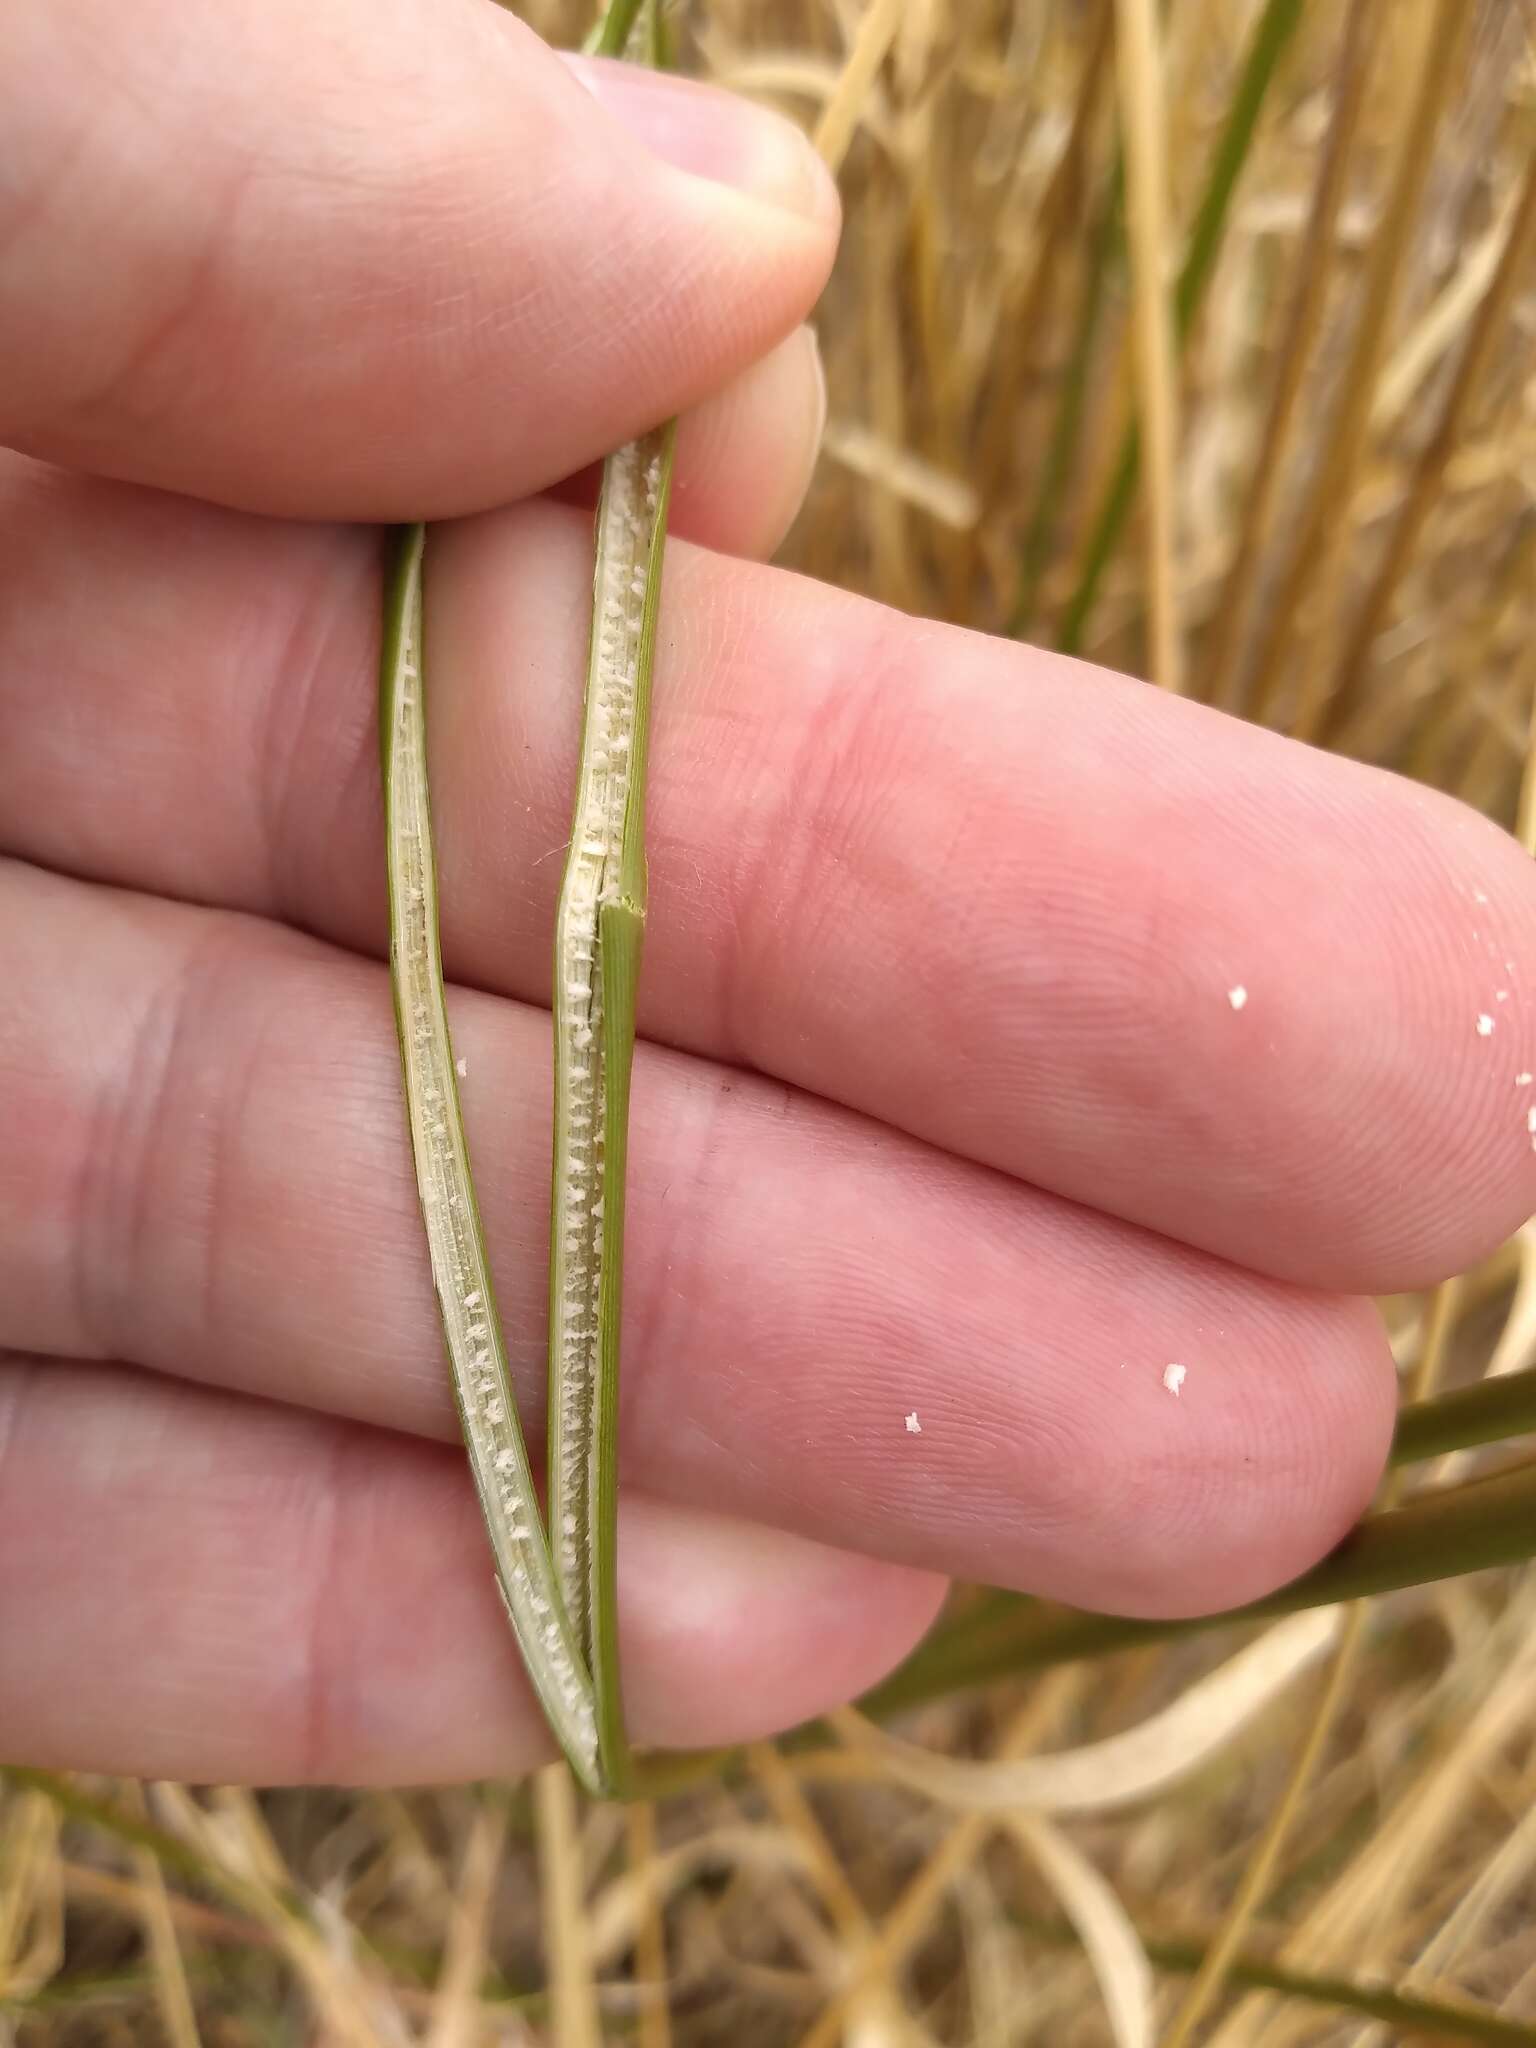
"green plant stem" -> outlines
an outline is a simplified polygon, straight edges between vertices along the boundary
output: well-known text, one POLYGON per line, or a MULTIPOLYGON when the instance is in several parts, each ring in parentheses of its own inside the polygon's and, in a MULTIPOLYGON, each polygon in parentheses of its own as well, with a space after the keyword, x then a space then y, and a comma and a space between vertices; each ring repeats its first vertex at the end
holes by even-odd
POLYGON ((628 1767, 620 1700, 616 1622, 616 1494, 619 1352, 628 1108, 635 1033, 635 1001, 646 907, 643 825, 651 682, 674 433, 669 425, 621 451, 607 462, 598 515, 593 617, 574 823, 557 920, 554 975, 555 1111, 549 1330, 549 1516, 557 1578, 595 1684, 603 1775, 615 1787, 628 1767))
MULTIPOLYGON (((1396 2029, 1394 2039, 1428 2038, 1436 2041, 1498 2044, 1498 2048, 1536 2048, 1536 2027, 1458 2000, 1449 2001, 1396 1992, 1382 1986, 1362 1985, 1350 1979, 1316 1974, 1241 1952, 1229 1964, 1229 1980, 1247 1989, 1271 1991, 1335 2010, 1385 2022, 1396 2029)), ((1139 1930, 1146 1955, 1157 1968, 1175 1976, 1197 1973, 1209 1952, 1207 1942, 1193 1937, 1160 1936, 1139 1930)), ((1057 1946, 1075 1945, 1076 1933, 1064 1922, 1015 1911, 1009 1917, 1021 1931, 1057 1946)))
POLYGON ((969 1686, 1180 1636, 1433 1582, 1460 1574, 1523 1562, 1536 1554, 1536 1459, 1488 1476, 1426 1493, 1403 1507, 1366 1518, 1320 1565, 1265 1599, 1225 1613, 1168 1621, 1147 1621, 1084 1613, 1014 1594, 996 1593, 936 1629, 912 1657, 859 1704, 870 1715, 883 1717, 969 1686))
POLYGON ((1484 1447, 1536 1429, 1536 1368, 1489 1378, 1434 1398, 1406 1404, 1399 1414, 1389 1457, 1395 1468, 1458 1451, 1484 1447))
MULTIPOLYGON (((548 1361, 548 1488, 550 1541, 555 1577, 593 1688, 598 1778, 609 1794, 626 1793, 634 1776, 623 1717, 617 1626, 617 1443, 628 1116, 647 890, 644 817, 650 698, 675 431, 670 422, 607 458, 596 522, 592 620, 573 825, 557 916, 553 978, 554 1108, 548 1361)), ((598 28, 598 47, 655 64, 665 55, 659 0, 637 7, 615 0, 598 28)))
MULTIPOLYGON (((507 1613, 547 1721, 583 1785, 598 1795, 622 1791, 629 1771, 618 1670, 616 1529, 618 1356, 628 1108, 646 881, 642 834, 650 682, 674 434, 667 425, 608 459, 598 514, 593 616, 575 819, 558 920, 553 1001, 556 1105, 551 1243, 549 1375, 549 1530, 540 1513, 513 1392, 463 1130, 443 982, 428 781, 422 588, 425 528, 401 528, 387 581, 380 683, 380 734, 386 818, 392 973, 410 1139, 433 1276, 461 1425, 507 1613)), ((660 56, 664 42, 658 1, 614 0, 588 42, 596 53, 660 56)))
POLYGON ((599 1785, 598 1743, 592 1682, 569 1622, 550 1556, 514 1397, 469 1162, 444 994, 428 779, 422 588, 425 530, 418 524, 400 530, 387 587, 380 690, 380 721, 390 913, 390 959, 409 1134, 437 1301, 466 1448, 493 1553, 499 1588, 532 1682, 559 1743, 588 1787, 599 1785))
MULTIPOLYGON (((1385 2022, 1394 2028, 1394 2039, 1428 2039, 1432 2041, 1507 2044, 1507 2048, 1536 2048, 1536 2027, 1464 2003, 1428 1999, 1335 1977, 1312 1974, 1239 1953, 1226 1967, 1227 1981, 1254 1990, 1268 1990, 1314 2004, 1385 2022)), ((1187 1974, 1199 1970, 1206 1950, 1193 1941, 1151 1938, 1142 1943, 1150 1962, 1169 1973, 1187 1974)))
POLYGON ((588 36, 583 48, 590 54, 617 58, 625 55, 644 0, 613 0, 588 36))
MULTIPOLYGON (((1268 0, 1255 28, 1210 166, 1173 296, 1176 339, 1188 339, 1219 253, 1234 191, 1254 139, 1259 117, 1283 52, 1300 22, 1304 0, 1268 0)), ((1133 420, 1126 429, 1108 489, 1084 550, 1076 583, 1063 613, 1055 644, 1062 652, 1078 653, 1106 570, 1135 499, 1141 448, 1139 424, 1133 420)))

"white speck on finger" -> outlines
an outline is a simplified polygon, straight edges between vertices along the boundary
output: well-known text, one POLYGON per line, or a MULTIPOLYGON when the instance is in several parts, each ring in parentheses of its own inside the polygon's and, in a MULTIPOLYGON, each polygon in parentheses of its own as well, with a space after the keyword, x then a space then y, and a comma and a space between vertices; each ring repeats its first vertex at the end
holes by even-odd
POLYGON ((1476 1029, 1479 1036, 1486 1037, 1490 1036, 1494 1029, 1494 1018, 1487 1013, 1480 1013, 1476 1020, 1476 1029))
POLYGON ((1173 1362, 1165 1366, 1162 1375, 1162 1384, 1173 1396, 1178 1397, 1187 1375, 1187 1368, 1181 1363, 1173 1362))
POLYGON ((1234 1012, 1241 1011, 1244 1007, 1248 999, 1248 992, 1245 986, 1239 984, 1227 990, 1227 999, 1234 1012))
POLYGON ((904 1418, 906 1432, 913 1435, 922 1434, 922 1427, 916 1410, 907 1413, 904 1418))

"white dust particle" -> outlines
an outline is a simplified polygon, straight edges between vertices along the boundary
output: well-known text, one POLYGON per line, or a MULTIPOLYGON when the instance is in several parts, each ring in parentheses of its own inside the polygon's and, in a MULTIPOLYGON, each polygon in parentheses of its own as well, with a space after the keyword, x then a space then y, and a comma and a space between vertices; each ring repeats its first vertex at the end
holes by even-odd
POLYGON ((1515 1086, 1520 1087, 1531 1086, 1534 1077, 1530 1071, 1518 1073, 1515 1078, 1515 1086))
POLYGON ((1244 985, 1237 985, 1228 990, 1227 998, 1231 1007, 1235 1011, 1241 1011, 1248 1000, 1248 992, 1244 985))
POLYGON ((1479 1013, 1476 1022, 1476 1029, 1479 1036, 1486 1037, 1490 1036, 1494 1029, 1494 1019, 1488 1013, 1479 1013))
POLYGON ((468 1068, 467 1057, 460 1056, 455 1062, 455 1071, 460 1079, 467 1078, 468 1068))
POLYGON ((1509 999, 1509 992, 1506 988, 1495 991, 1495 998, 1496 1002, 1503 1003, 1509 999))
POLYGON ((1167 1390, 1176 1397, 1179 1395, 1188 1371, 1183 1364, 1175 1362, 1167 1365, 1162 1374, 1162 1383, 1167 1390))
POLYGON ((1527 1130, 1536 1137, 1536 1106, 1527 1110, 1527 1130))
POLYGON ((922 1427, 916 1410, 906 1413, 904 1420, 906 1432, 913 1435, 922 1434, 922 1427))
POLYGON ((1475 889, 1472 893, 1475 902, 1480 905, 1485 905, 1490 901, 1485 892, 1475 889))

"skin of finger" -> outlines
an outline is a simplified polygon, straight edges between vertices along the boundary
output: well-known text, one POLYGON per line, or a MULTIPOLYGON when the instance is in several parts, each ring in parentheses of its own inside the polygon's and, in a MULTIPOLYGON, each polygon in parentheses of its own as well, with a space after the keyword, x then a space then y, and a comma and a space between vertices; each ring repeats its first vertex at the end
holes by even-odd
MULTIPOLYGON (((1391 1426, 1396 1378, 1370 1307, 1274 1284, 1030 1189, 776 1084, 655 1048, 641 1048, 633 1094, 620 1433, 626 1485, 894 1559, 1124 1612, 1189 1613, 1237 1604, 1306 1568, 1345 1531, 1373 1490, 1391 1426)), ((0 907, 14 966, 0 1020, 0 1071, 28 1079, 4 1104, 12 1139, 0 1184, 0 1342, 54 1352, 129 1357, 149 1367, 446 1439, 454 1434, 401 1106, 386 972, 281 929, 0 866, 0 907)), ((541 1415, 549 1160, 548 1015, 461 989, 450 1006, 480 1200, 522 1412, 541 1415)))
MULTIPOLYGON (((680 421, 668 522, 670 531, 730 555, 765 561, 777 551, 802 507, 816 465, 826 414, 826 389, 815 334, 804 326, 720 392, 684 416, 680 421)), ((552 496, 584 508, 595 507, 602 473, 598 465, 559 485, 552 496)))
MULTIPOLYGON (((501 1609, 463 1458, 437 1446, 122 1370, 76 1364, 32 1369, 13 1360, 0 1364, 0 1633, 27 1653, 0 1660, 0 1754, 42 1765, 206 1781, 396 1783, 516 1775, 551 1751, 501 1609)), ((945 1590, 932 1575, 837 1553, 784 1534, 626 1494, 621 1516, 621 1606, 626 1702, 637 1741, 670 1747, 705 1746, 774 1734, 874 1684, 918 1642, 945 1590)))
MULTIPOLYGON (((649 818, 653 899, 641 1019, 652 1036, 779 1075, 1063 1193, 1286 1278, 1367 1292, 1428 1283, 1481 1255, 1525 1217, 1536 1180, 1528 1123, 1536 957, 1531 863, 1486 821, 1430 791, 1300 748, 1083 666, 890 614, 822 586, 673 547, 659 653, 649 818)), ((0 652, 10 746, 0 756, 0 832, 10 850, 78 872, 270 912, 374 952, 385 938, 373 710, 378 565, 361 536, 205 519, 177 501, 112 493, 33 471, 5 499, 0 652)), ((567 815, 590 587, 590 540, 580 519, 544 505, 438 532, 429 565, 433 757, 450 971, 465 980, 540 999, 567 815)))
POLYGON ((721 387, 805 318, 830 269, 837 227, 836 194, 799 134, 776 116, 681 82, 649 86, 621 120, 519 21, 481 0, 238 0, 195 19, 161 0, 123 11, 92 0, 20 0, 0 14, 0 75, 8 79, 8 179, 0 189, 0 320, 13 339, 0 406, 0 441, 56 461, 268 512, 370 519, 438 517, 536 490, 721 387))

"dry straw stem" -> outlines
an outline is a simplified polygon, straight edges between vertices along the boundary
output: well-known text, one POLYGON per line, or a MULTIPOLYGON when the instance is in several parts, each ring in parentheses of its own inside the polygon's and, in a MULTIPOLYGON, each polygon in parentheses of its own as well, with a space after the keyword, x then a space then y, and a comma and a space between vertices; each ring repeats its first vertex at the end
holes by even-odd
POLYGON ((813 139, 817 149, 833 172, 839 170, 864 112, 873 82, 896 36, 910 0, 868 0, 844 68, 818 122, 813 139))
MULTIPOLYGON (((1457 79, 1457 55, 1469 18, 1466 0, 1432 0, 1433 15, 1424 39, 1417 86, 1403 127, 1384 214, 1373 238, 1372 258, 1360 290, 1360 313, 1342 383, 1322 447, 1322 457, 1300 516, 1298 536, 1273 604, 1270 623, 1254 667, 1251 701, 1257 717, 1268 715, 1278 686, 1288 630, 1300 619, 1309 597, 1323 632, 1331 621, 1347 525, 1369 428, 1376 379, 1400 295, 1416 217, 1434 156, 1435 135, 1457 79)), ((1312 737, 1323 711, 1327 674, 1322 647, 1315 641, 1290 726, 1299 737, 1312 737)))
POLYGON ((0 1832, 0 1869, 6 1880, 0 1887, 0 2004, 28 1997, 47 1984, 60 1968, 64 1952, 64 1889, 58 1878, 57 1852, 59 1812, 46 1783, 38 1783, 12 1801, 0 1832))
POLYGON ((1390 604, 1434 506, 1445 471, 1457 446, 1524 273, 1536 229, 1536 155, 1533 151, 1490 283, 1476 311, 1461 357, 1433 428, 1416 465, 1405 498, 1391 529, 1378 571, 1358 609, 1333 679, 1322 728, 1326 736, 1338 730, 1359 698, 1371 648, 1386 619, 1390 604))
POLYGON ((586 1920, 585 1884, 573 1786, 565 1767, 557 1764, 542 1769, 535 1782, 544 1942, 548 1966, 554 2036, 562 2048, 600 2048, 601 2037, 586 1920))
MULTIPOLYGON (((1281 1959, 1318 1967, 1356 1964, 1401 1917, 1412 1886, 1443 1852, 1446 1834, 1456 1822, 1466 1796, 1516 1730, 1528 1728, 1530 1689, 1536 1670, 1536 1646, 1526 1642, 1493 1680, 1480 1704, 1468 1699, 1417 1767, 1393 1809, 1381 1818, 1366 1848, 1316 1900, 1281 1948, 1281 1959)), ((1261 2028, 1228 2026, 1217 2038, 1225 2048, 1262 2042, 1269 2048, 1298 2039, 1298 2019, 1284 2006, 1272 2009, 1261 2028)))
POLYGON ((1154 2036, 1154 1974, 1140 1937, 1112 1887, 1069 1837, 1038 1813, 1012 1813, 1007 1824, 1014 1837, 1040 1867, 1082 1941, 1101 1990, 1115 2048, 1152 2048, 1154 2036))
MULTIPOLYGON (((169 2048, 201 2048, 201 2039, 162 1864, 150 1849, 140 1846, 132 1852, 141 1911, 154 1981, 158 2014, 169 2048)), ((132 1796, 136 1804, 142 1807, 142 1793, 135 1787, 132 1796)))
MULTIPOLYGON (((837 2039, 847 2004, 876 1979, 894 1982, 938 1911, 948 1890, 976 1860, 996 1824, 992 1814, 970 1812, 951 1828, 908 1883, 862 1953, 850 1966, 847 1981, 829 2001, 800 2048, 826 2048, 837 2039)), ((1079 1674, 1071 1671, 1048 1674, 1028 1702, 1017 1711, 999 1746, 999 1753, 1008 1758, 1024 1756, 1059 1717, 1078 1691, 1079 1674)))
POLYGON ((430 2026, 423 2048, 476 2048, 482 2032, 479 1990, 487 1970, 490 1912, 506 1843, 507 1815, 505 1803, 495 1799, 478 1806, 473 1815, 459 1873, 430 2026))
MULTIPOLYGON (((654 1994, 641 2006, 638 2024, 640 2048, 673 2048, 667 1998, 668 1982, 666 1931, 659 1897, 654 1891, 643 1890, 634 1942, 637 1979, 654 1994)), ((655 1866, 658 1852, 655 1807, 649 1802, 635 1801, 626 1808, 626 1846, 628 1870, 641 1875, 655 1866)))
POLYGON ((1013 1806, 1053 1815, 1113 1811, 1172 1786, 1198 1770, 1330 1647, 1338 1632, 1341 1614, 1331 1607, 1298 1614, 1272 1628, 1188 1690, 1159 1714, 1119 1735, 1078 1750, 993 1764, 961 1762, 929 1753, 881 1731, 849 1709, 831 1717, 850 1742, 873 1748, 891 1777, 930 1798, 962 1810, 996 1811, 1013 1806))
POLYGON ((1147 581, 1151 627, 1151 675, 1160 685, 1176 693, 1183 689, 1184 669, 1177 587, 1177 508, 1175 482, 1179 435, 1173 327, 1167 280, 1169 275, 1163 61, 1155 0, 1116 0, 1116 64, 1126 153, 1126 199, 1134 311, 1133 348, 1143 456, 1147 581))
POLYGON ((1360 1601, 1347 1611, 1320 1695, 1294 1755, 1284 1788, 1242 1873, 1233 1902, 1162 2039, 1159 2048, 1189 2048, 1200 2020, 1219 1998, 1263 1900, 1271 1886, 1290 1835, 1298 1819, 1306 1791, 1316 1773, 1353 1680, 1364 1640, 1367 1604, 1360 1601))
MULTIPOLYGON (((1301 21, 1302 0, 1267 0, 1254 28, 1220 133, 1213 150, 1174 293, 1175 328, 1180 344, 1187 340, 1196 319, 1220 251, 1232 200, 1257 132, 1260 114, 1285 50, 1301 21)), ((1108 487, 1081 559, 1077 580, 1062 617, 1055 642, 1062 651, 1079 652, 1109 562, 1130 511, 1141 459, 1140 434, 1134 421, 1124 435, 1108 487)))
POLYGON ((1334 77, 1332 114, 1321 156, 1307 224, 1294 256, 1291 301, 1274 349, 1277 368, 1257 452, 1239 514, 1238 537, 1212 619, 1204 655, 1202 693, 1207 700, 1237 711, 1245 707, 1237 658, 1282 470, 1282 460, 1309 362, 1322 325, 1333 268, 1338 217, 1346 186, 1346 172, 1363 100, 1373 32, 1378 23, 1381 0, 1349 0, 1334 77))
MULTIPOLYGON (((1186 2048, 1202 2015, 1218 1999, 1231 1964, 1246 1939, 1252 1921, 1279 1868, 1281 1856, 1298 1819, 1305 1791, 1320 1763, 1338 1715, 1344 1705, 1363 1645, 1368 1603, 1361 1600, 1348 1611, 1323 1689, 1293 1760, 1283 1790, 1244 1869, 1231 1908, 1166 2033, 1162 2048, 1186 2048)), ((1436 1289, 1422 1329, 1421 1352, 1410 1383, 1419 1408, 1434 1407, 1428 1397, 1441 1376, 1461 1308, 1462 1284, 1456 1279, 1436 1289)), ((1401 1495, 1401 1467, 1392 1469, 1383 1489, 1382 1503, 1389 1506, 1401 1495)))

